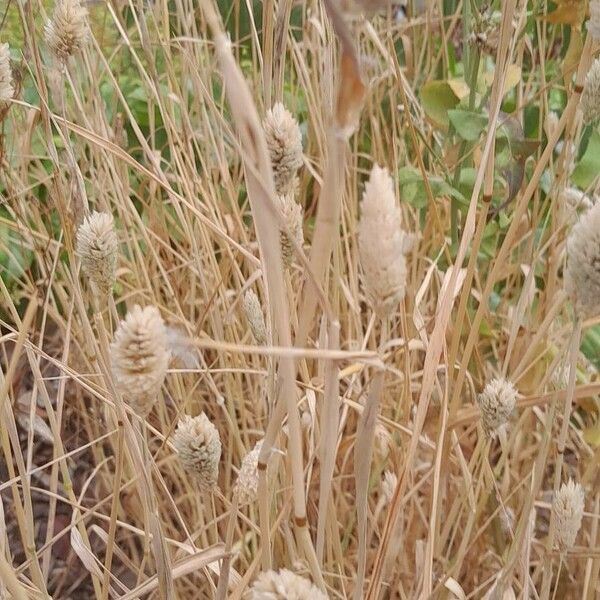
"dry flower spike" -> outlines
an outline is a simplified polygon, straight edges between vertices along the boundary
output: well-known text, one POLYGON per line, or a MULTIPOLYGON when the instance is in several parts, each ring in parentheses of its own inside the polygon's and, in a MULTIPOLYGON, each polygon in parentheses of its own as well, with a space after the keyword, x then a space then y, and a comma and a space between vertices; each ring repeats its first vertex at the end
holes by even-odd
POLYGON ((285 266, 289 267, 292 263, 294 256, 294 243, 298 246, 302 247, 304 241, 303 226, 303 211, 301 206, 295 201, 292 193, 288 193, 277 197, 277 206, 281 212, 289 235, 282 229, 280 236, 280 241, 283 261, 285 266))
POLYGON ((359 255, 366 295, 375 312, 382 318, 390 314, 405 295, 407 272, 405 254, 409 247, 409 237, 401 228, 402 221, 400 209, 397 205, 393 187, 393 182, 387 170, 375 165, 366 184, 361 204, 361 212, 358 231, 359 255))
POLYGON ((502 378, 497 378, 488 382, 478 397, 478 403, 481 415, 481 419, 483 427, 487 435, 494 436, 508 421, 511 414, 515 407, 518 394, 512 383, 502 378))
POLYGON ((89 278, 99 294, 104 297, 110 293, 115 282, 118 253, 118 243, 111 214, 93 211, 83 222, 76 233, 76 251, 81 260, 83 270, 89 278))
POLYGON ((173 442, 184 469, 196 479, 201 489, 205 491, 212 491, 216 486, 218 477, 219 465, 221 454, 221 444, 218 431, 205 414, 203 413, 193 418, 186 414, 179 422, 177 429, 173 435, 173 442))
POLYGON ((293 116, 281 103, 277 103, 267 113, 263 122, 263 127, 272 166, 276 191, 278 195, 284 195, 293 192, 296 174, 302 163, 302 138, 298 123, 293 116))
POLYGON ((235 486, 235 490, 239 497, 240 503, 246 503, 251 502, 257 497, 258 483, 258 460, 260 451, 262 444, 262 439, 255 444, 253 449, 244 456, 238 475, 235 486))
POLYGON ((260 573, 250 589, 247 599, 250 600, 327 600, 327 596, 308 580, 286 569, 282 569, 278 571, 267 571, 260 573))
POLYGON ((12 75, 12 71, 10 63, 10 49, 8 43, 0 43, 0 107, 1 107, 14 97, 14 88, 12 75))
POLYGON ((584 88, 581 98, 580 104, 583 120, 585 124, 589 124, 597 120, 600 116, 600 58, 594 61, 586 77, 584 88))
POLYGON ((573 300, 576 312, 581 318, 590 318, 600 314, 600 204, 595 204, 573 227, 567 241, 567 262, 564 274, 565 289, 573 300))
POLYGON ((589 11, 590 17, 587 23, 587 29, 589 34, 596 42, 600 41, 600 0, 590 0, 589 7, 589 11))
POLYGON ((115 338, 111 346, 112 370, 115 382, 125 401, 138 415, 147 416, 159 396, 161 387, 164 381, 170 358, 164 323, 157 308, 150 306, 142 308, 137 304, 127 315, 125 320, 121 322, 115 334, 115 338))
POLYGON ((88 35, 88 28, 86 20, 87 12, 79 0, 57 0, 52 18, 46 23, 44 32, 46 41, 51 51, 59 61, 66 62, 68 58, 83 47, 88 35))
POLYGON ((245 293, 243 299, 243 306, 246 318, 251 331, 256 343, 260 345, 265 345, 267 342, 267 335, 265 321, 262 309, 257 295, 252 289, 248 289, 245 293))
POLYGON ((581 526, 584 509, 584 494, 582 486, 572 480, 565 484, 562 484, 553 501, 553 509, 556 525, 556 541, 558 546, 561 551, 565 551, 570 549, 574 546, 577 534, 581 526))

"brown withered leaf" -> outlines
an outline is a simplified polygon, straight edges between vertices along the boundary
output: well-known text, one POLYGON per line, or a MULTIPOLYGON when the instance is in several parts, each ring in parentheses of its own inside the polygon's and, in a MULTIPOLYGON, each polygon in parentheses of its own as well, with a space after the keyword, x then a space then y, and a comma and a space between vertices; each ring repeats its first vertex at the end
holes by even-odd
POLYGON ((586 15, 586 7, 587 3, 583 0, 556 0, 557 8, 553 11, 545 16, 544 18, 548 23, 576 26, 581 25, 586 15))
POLYGON ((366 91, 366 87, 362 80, 357 52, 348 26, 339 6, 332 0, 323 0, 332 25, 339 40, 341 49, 340 78, 336 109, 336 123, 340 129, 344 130, 348 133, 352 132, 363 104, 366 91))
POLYGON ((336 115, 338 126, 343 129, 352 129, 357 121, 361 110, 365 95, 366 87, 361 79, 358 64, 354 57, 343 51, 340 66, 341 78, 337 101, 337 106, 336 115))

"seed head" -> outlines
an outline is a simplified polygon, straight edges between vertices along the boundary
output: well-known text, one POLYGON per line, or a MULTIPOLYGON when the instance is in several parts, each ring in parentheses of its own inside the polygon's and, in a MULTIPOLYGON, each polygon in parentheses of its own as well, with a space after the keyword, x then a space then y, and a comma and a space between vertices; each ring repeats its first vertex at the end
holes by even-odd
POLYGON ((253 449, 249 452, 244 457, 239 471, 235 489, 238 494, 241 503, 246 503, 251 502, 256 498, 258 487, 258 460, 260 451, 262 444, 262 439, 255 444, 253 449))
POLYGON ((363 274, 363 281, 367 297, 376 313, 382 318, 388 315, 405 296, 407 272, 405 254, 408 249, 408 236, 401 228, 401 212, 396 203, 392 180, 387 170, 375 165, 372 170, 364 191, 361 206, 361 213, 358 229, 359 256, 363 274))
POLYGON ((507 535, 511 533, 514 529, 515 525, 515 514, 513 510, 509 507, 501 507, 499 515, 501 527, 503 532, 507 535))
POLYGON ((267 113, 263 123, 264 132, 273 170, 275 188, 278 195, 283 195, 293 190, 296 173, 302 164, 302 137, 297 120, 292 115, 281 103, 277 103, 267 113))
POLYGON ((252 289, 248 289, 245 294, 243 300, 243 306, 246 318, 253 336, 257 344, 264 345, 267 343, 267 335, 264 317, 259 299, 252 289))
POLYGON ((6 103, 13 98, 15 90, 13 84, 12 71, 10 61, 10 51, 8 43, 0 43, 0 109, 6 103))
POLYGON ((584 509, 584 494, 583 489, 580 484, 576 483, 571 479, 568 483, 563 484, 555 496, 553 503, 553 509, 556 522, 556 538, 558 546, 563 552, 573 547, 578 532, 581 526, 584 509))
POLYGON ((551 386, 556 390, 566 389, 568 386, 569 377, 570 373, 570 364, 566 361, 561 361, 553 370, 550 377, 549 381, 551 386))
POLYGON ((567 261, 564 276, 564 284, 567 292, 573 300, 576 313, 583 318, 589 318, 600 314, 600 203, 598 203, 585 213, 585 218, 580 219, 573 227, 567 241, 567 261))
POLYGON ((564 207, 567 216, 569 220, 576 217, 579 214, 587 211, 594 205, 594 201, 588 195, 574 187, 569 187, 564 189, 560 196, 561 203, 564 207))
POLYGON ((57 0, 52 18, 47 21, 45 28, 45 39, 51 51, 60 62, 66 62, 69 57, 81 49, 87 39, 88 27, 86 22, 87 10, 81 5, 80 0, 57 0))
POLYGON ((110 293, 115 282, 117 261, 118 243, 115 231, 113 218, 111 214, 94 211, 84 219, 77 232, 76 239, 76 251, 81 260, 83 270, 89 278, 99 294, 105 297, 110 293))
POLYGON ((381 485, 382 485, 382 492, 385 499, 386 504, 390 502, 393 496, 395 489, 397 485, 398 481, 397 475, 391 471, 387 470, 384 474, 381 485))
POLYGON ((140 415, 146 416, 157 399, 164 381, 170 357, 167 342, 165 326, 157 308, 150 306, 142 308, 136 304, 120 324, 115 334, 115 339, 111 345, 112 359, 112 370, 116 385, 127 403, 140 415))
POLYGON ((581 98, 580 105, 584 123, 589 124, 593 122, 600 117, 600 57, 593 63, 586 77, 584 88, 581 98))
POLYGON ((216 486, 218 477, 219 465, 221 454, 221 444, 218 431, 205 414, 201 414, 193 418, 186 414, 179 422, 173 437, 173 443, 178 453, 181 462, 185 470, 196 478, 201 489, 211 492, 216 486))
POLYGON ((547 112, 544 122, 544 129, 547 139, 551 138, 554 133, 555 133, 559 123, 559 119, 557 113, 553 111, 547 112))
POLYGON ((587 23, 587 29, 589 34, 596 42, 600 41, 600 0, 590 0, 589 7, 590 17, 587 23))
POLYGON ((515 407, 518 394, 512 383, 504 379, 500 378, 491 380, 479 395, 478 400, 483 428, 489 436, 493 437, 498 430, 506 424, 511 414, 515 407))
POLYGON ((248 596, 248 600, 327 600, 327 596, 322 592, 307 579, 295 574, 287 569, 282 569, 278 572, 271 570, 260 573, 250 589, 248 596))
POLYGON ((289 267, 292 263, 294 255, 294 246, 292 238, 301 248, 304 242, 303 225, 303 211, 301 205, 294 201, 292 192, 277 197, 277 206, 282 213, 286 226, 290 233, 290 237, 284 230, 281 231, 280 240, 283 261, 285 266, 289 267))

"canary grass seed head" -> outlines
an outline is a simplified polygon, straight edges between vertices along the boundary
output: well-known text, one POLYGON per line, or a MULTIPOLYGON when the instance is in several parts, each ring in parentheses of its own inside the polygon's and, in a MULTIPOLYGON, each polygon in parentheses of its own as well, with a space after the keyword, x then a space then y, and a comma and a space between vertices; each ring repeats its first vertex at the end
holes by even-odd
POLYGON ((590 124, 600 117, 600 58, 597 58, 592 65, 586 77, 583 91, 580 102, 580 106, 583 118, 584 124, 590 124))
POLYGON ((289 235, 282 229, 280 236, 281 252, 284 265, 288 267, 292 264, 295 252, 293 242, 302 247, 304 241, 303 224, 303 210, 300 204, 295 201, 292 193, 288 193, 277 197, 277 206, 281 212, 289 235))
POLYGON ((263 122, 263 127, 273 170, 275 189, 278 195, 285 195, 293 190, 297 171, 302 164, 302 137, 298 122, 288 110, 281 103, 277 103, 267 113, 263 122))
POLYGON ((101 295, 105 296, 110 293, 115 282, 118 256, 118 243, 115 231, 113 218, 111 214, 93 211, 81 224, 76 235, 76 251, 81 260, 83 270, 101 295))
POLYGON ((257 496, 259 473, 258 475, 258 461, 259 455, 262 445, 262 440, 258 440, 253 449, 244 456, 238 475, 235 487, 235 490, 239 497, 240 503, 245 503, 252 502, 257 496))
POLYGON ((292 572, 287 569, 282 569, 278 571, 265 571, 259 574, 250 589, 247 600, 327 600, 327 596, 314 585, 311 581, 292 572))
POLYGON ((600 314, 600 203, 597 203, 574 225, 567 239, 567 260, 564 275, 564 287, 574 303, 576 313, 582 318, 590 318, 600 314))
POLYGON ((407 271, 405 255, 412 243, 401 227, 401 212, 396 203, 392 179, 386 170, 375 165, 365 186, 361 204, 361 211, 358 229, 359 258, 363 275, 363 282, 367 298, 375 311, 382 318, 388 315, 405 296, 407 271))
POLYGON ((553 503, 553 509, 556 525, 556 539, 558 547, 563 551, 569 550, 574 546, 577 534, 581 526, 584 509, 584 494, 582 486, 571 479, 568 483, 563 484, 555 496, 553 503))
POLYGON ((173 443, 177 451, 180 460, 185 470, 196 479, 201 489, 205 491, 213 491, 217 484, 219 469, 219 463, 221 455, 221 443, 218 431, 208 418, 204 412, 194 418, 186 415, 179 421, 177 429, 173 435, 173 443))
POLYGON ((384 473, 381 484, 382 488, 383 497, 385 501, 387 505, 391 500, 398 482, 397 475, 391 471, 387 470, 384 473))
POLYGON ((260 345, 265 345, 267 342, 267 334, 264 316, 260 302, 256 294, 252 289, 248 289, 244 295, 243 300, 243 306, 246 318, 248 322, 251 331, 256 343, 260 345))
POLYGON ((480 411, 483 428, 488 435, 493 436, 507 423, 515 407, 518 394, 512 383, 502 378, 496 378, 487 383, 483 390, 478 397, 478 403, 480 411))
POLYGON ((147 415, 158 398, 165 378, 170 358, 164 322, 157 308, 152 306, 142 308, 136 304, 118 327, 111 347, 112 361, 112 370, 116 385, 123 396, 125 402, 129 404, 135 412, 143 416, 147 415))
POLYGON ((587 29, 589 34, 596 42, 600 41, 600 0, 590 0, 589 7, 590 18, 587 23, 587 29))
POLYGON ((15 91, 13 83, 12 70, 10 62, 10 49, 8 43, 0 43, 0 108, 13 98, 15 91))
POLYGON ((45 25, 45 39, 51 51, 59 61, 64 62, 72 55, 81 49, 86 41, 88 35, 87 16, 87 11, 82 5, 80 0, 57 0, 52 17, 45 25))
POLYGON ((588 210, 593 207, 594 201, 588 195, 574 187, 566 187, 560 195, 561 204, 563 205, 569 217, 573 217, 588 210))

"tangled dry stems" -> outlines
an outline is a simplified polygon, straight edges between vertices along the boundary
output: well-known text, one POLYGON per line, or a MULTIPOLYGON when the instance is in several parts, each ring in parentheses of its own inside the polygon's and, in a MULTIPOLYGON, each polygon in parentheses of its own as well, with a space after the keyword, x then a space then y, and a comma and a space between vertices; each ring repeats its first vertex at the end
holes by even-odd
MULTIPOLYGON (((296 243, 277 231, 288 268, 281 271, 292 334, 308 322, 306 348, 282 348, 277 329, 283 305, 272 298, 264 276, 273 259, 259 244, 254 226, 260 216, 250 208, 239 131, 234 129, 207 26, 207 4, 188 1, 83 8, 76 0, 59 0, 44 31, 42 2, 8 13, 28 35, 7 40, 21 64, 13 71, 7 44, 0 45, 2 243, 2 503, 5 516, 0 593, 66 598, 149 597, 210 598, 215 596, 269 598, 483 597, 493 589, 526 597, 594 598, 599 592, 598 518, 598 369, 582 351, 565 367, 573 320, 579 317, 588 344, 597 327, 598 249, 596 181, 581 190, 569 180, 584 126, 597 118, 598 70, 589 43, 563 80, 550 73, 548 62, 562 52, 559 28, 544 21, 525 29, 528 2, 497 2, 479 23, 488 37, 462 35, 462 12, 442 17, 434 7, 405 19, 357 1, 346 18, 366 86, 362 112, 352 71, 352 45, 341 36, 345 63, 332 40, 342 31, 323 3, 299 3, 286 15, 282 1, 261 21, 249 16, 251 27, 230 45, 264 121, 260 124, 276 183, 264 211, 276 209, 296 243), (448 69, 471 39, 479 52, 487 122, 480 139, 463 146, 425 111, 423 83, 445 76, 462 93, 448 69), (492 109, 509 70, 523 75, 507 95, 519 122, 538 109, 541 144, 526 161, 516 196, 483 201, 497 185, 486 164, 500 115, 492 109), (365 589, 355 589, 358 555, 355 465, 366 458, 354 453, 357 425, 376 374, 384 373, 368 473, 365 589), (331 215, 331 256, 325 256, 326 274, 318 283, 315 230, 331 215), (460 169, 482 186, 458 208, 441 182, 464 184, 460 169), (282 398, 282 356, 295 360, 294 398, 282 398), (324 526, 322 557, 311 551, 320 519, 324 526), (306 509, 306 520, 294 519, 299 483, 306 509), (318 315, 301 314, 307 297, 317 298, 318 315), (320 211, 324 196, 339 201, 340 211, 320 211), (288 451, 293 435, 299 435, 301 456, 288 451), (300 419, 283 418, 294 402, 300 419), (562 484, 553 482, 560 456, 562 484), (280 207, 276 192, 292 202, 280 207), (556 89, 567 99, 557 108, 556 89), (320 487, 330 490, 320 504, 320 487)), ((590 34, 597 35, 598 2, 591 2, 590 34)), ((232 19, 239 19, 242 3, 232 2, 232 19)))

